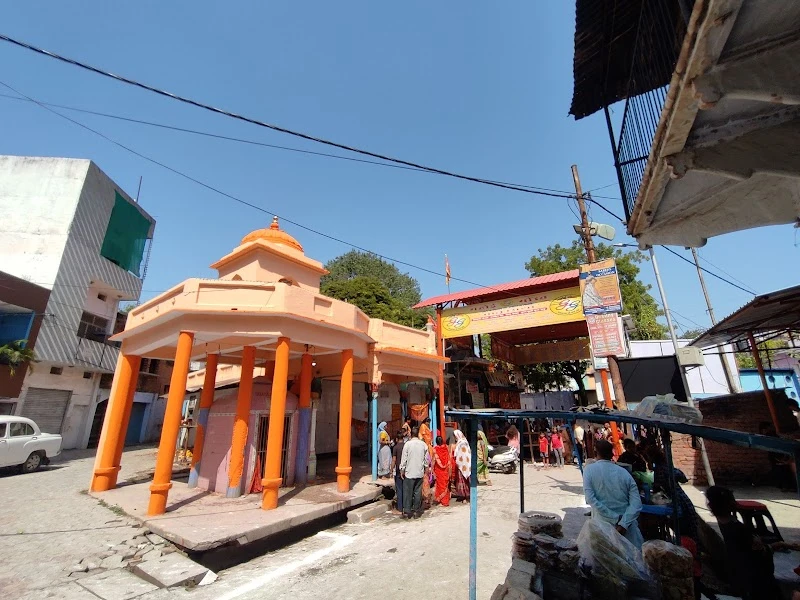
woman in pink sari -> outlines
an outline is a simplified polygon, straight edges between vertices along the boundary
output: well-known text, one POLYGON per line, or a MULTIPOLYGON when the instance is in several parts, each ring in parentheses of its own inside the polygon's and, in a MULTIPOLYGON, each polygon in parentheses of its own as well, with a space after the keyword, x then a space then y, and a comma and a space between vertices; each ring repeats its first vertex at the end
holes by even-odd
POLYGON ((450 483, 452 471, 452 461, 449 448, 444 442, 441 436, 437 436, 434 457, 435 493, 435 501, 446 507, 450 505, 450 483))

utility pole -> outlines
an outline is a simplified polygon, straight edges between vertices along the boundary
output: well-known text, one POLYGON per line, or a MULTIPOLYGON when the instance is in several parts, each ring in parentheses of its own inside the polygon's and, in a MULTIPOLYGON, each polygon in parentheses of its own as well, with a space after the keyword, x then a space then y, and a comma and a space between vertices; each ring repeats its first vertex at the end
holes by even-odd
POLYGON ((581 226, 582 236, 587 256, 588 262, 592 263, 596 262, 594 246, 591 234, 590 227, 578 171, 577 165, 572 165, 571 169, 575 186, 577 199, 581 220, 581 226))
MULTIPOLYGON (((661 298, 664 311, 672 341, 678 368, 687 396, 687 401, 690 407, 695 408, 695 404, 691 394, 687 378, 685 372, 678 359, 678 353, 679 347, 677 337, 669 309, 655 254, 651 245, 649 252, 661 298)), ((709 486, 715 485, 713 476, 703 437, 698 437, 697 440, 701 453, 702 462, 709 486)))
MULTIPOLYGON (((593 241, 578 171, 577 164, 571 166, 581 220, 581 236, 583 240, 587 256, 587 259, 590 264, 596 262, 596 256, 593 241)), ((613 403, 611 399, 611 395, 609 383, 609 374, 607 369, 598 369, 595 364, 593 351, 591 351, 592 361, 595 372, 600 374, 602 389, 606 407, 613 410, 613 403)), ((612 440, 615 454, 619 452, 619 431, 616 423, 612 421, 611 424, 612 440)))
MULTIPOLYGON (((708 310, 708 312, 712 325, 716 325, 717 322, 710 299, 699 262, 697 252, 695 248, 691 248, 691 250, 708 310)), ((739 393, 741 390, 737 377, 733 374, 724 352, 720 351, 718 354, 721 360, 728 387, 731 394, 739 393)))

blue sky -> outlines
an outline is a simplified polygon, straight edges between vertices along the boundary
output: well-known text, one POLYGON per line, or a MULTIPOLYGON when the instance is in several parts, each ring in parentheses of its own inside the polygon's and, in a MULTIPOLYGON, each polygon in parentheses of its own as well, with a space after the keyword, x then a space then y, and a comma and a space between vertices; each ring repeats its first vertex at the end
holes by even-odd
MULTIPOLYGON (((1 32, 39 46, 204 102, 280 125, 366 149, 470 175, 571 192, 570 164, 579 164, 583 187, 599 196, 619 197, 605 123, 601 113, 577 122, 567 115, 572 91, 574 8, 570 2, 511 2, 474 4, 453 2, 243 3, 200 2, 79 3, 4 3, 0 9, 1 32)), ((437 176, 209 139, 86 115, 67 114, 132 148, 237 197, 380 254, 441 272, 445 253, 449 254, 453 276, 486 285, 525 277, 524 264, 538 248, 572 242, 574 217, 565 200, 530 195, 437 176)), ((190 276, 213 276, 208 265, 233 248, 248 231, 269 224, 269 216, 233 202, 146 161, 32 104, 0 98, 0 153, 91 158, 132 196, 142 175, 141 204, 158 219, 145 298, 190 276)), ((0 42, 0 80, 39 100, 328 153, 326 148, 198 110, 97 76, 0 42)), ((760 293, 797 283, 790 265, 796 258, 795 231, 788 225, 712 238, 700 255, 760 293)), ((696 274, 691 266, 662 251, 659 260, 670 301, 680 328, 709 324, 696 274)), ((347 251, 349 247, 286 224, 310 256, 325 261, 347 251)), ((748 301, 751 296, 709 277, 708 284, 718 318, 748 301)), ((425 296, 446 292, 443 278, 404 267, 420 281, 425 296)), ((614 212, 623 213, 620 199, 602 199, 614 212)), ((642 278, 652 284, 652 270, 645 264, 642 278)), ((592 218, 602 222, 608 216, 594 208, 592 218)), ((619 225, 617 242, 631 242, 619 225)), ((453 280, 453 290, 473 287, 453 280)))

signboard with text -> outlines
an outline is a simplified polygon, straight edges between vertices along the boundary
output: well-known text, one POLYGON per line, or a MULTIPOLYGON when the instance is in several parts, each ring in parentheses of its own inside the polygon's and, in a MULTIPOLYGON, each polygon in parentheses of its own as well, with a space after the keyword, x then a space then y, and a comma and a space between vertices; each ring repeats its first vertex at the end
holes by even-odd
POLYGON ((618 313, 622 311, 622 301, 616 264, 614 258, 580 266, 580 286, 583 310, 586 315, 595 314, 618 313))
POLYGON ((621 317, 615 313, 603 314, 587 315, 586 318, 590 336, 593 355, 597 358, 612 356, 626 356, 626 347, 622 321, 621 317))
POLYGON ((561 341, 514 347, 514 363, 518 365, 525 365, 589 359, 591 357, 589 340, 585 338, 580 338, 573 340, 561 341))
POLYGON ((575 286, 570 288, 481 303, 444 310, 442 314, 442 338, 450 338, 476 334, 482 334, 574 322, 584 320, 579 287, 575 286))

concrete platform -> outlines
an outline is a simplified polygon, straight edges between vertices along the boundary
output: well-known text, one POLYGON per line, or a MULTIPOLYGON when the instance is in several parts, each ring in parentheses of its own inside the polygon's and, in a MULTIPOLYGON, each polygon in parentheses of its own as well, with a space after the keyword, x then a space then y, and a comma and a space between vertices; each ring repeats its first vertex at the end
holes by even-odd
POLYGON ((149 482, 121 486, 113 490, 92 495, 111 505, 116 505, 128 514, 146 524, 149 529, 176 544, 194 552, 201 552, 233 543, 243 545, 375 500, 381 493, 382 487, 358 481, 347 494, 339 494, 335 482, 301 488, 281 488, 278 508, 271 511, 262 510, 260 493, 233 499, 196 489, 189 489, 186 483, 173 481, 166 514, 156 517, 146 517, 149 494, 149 482))

